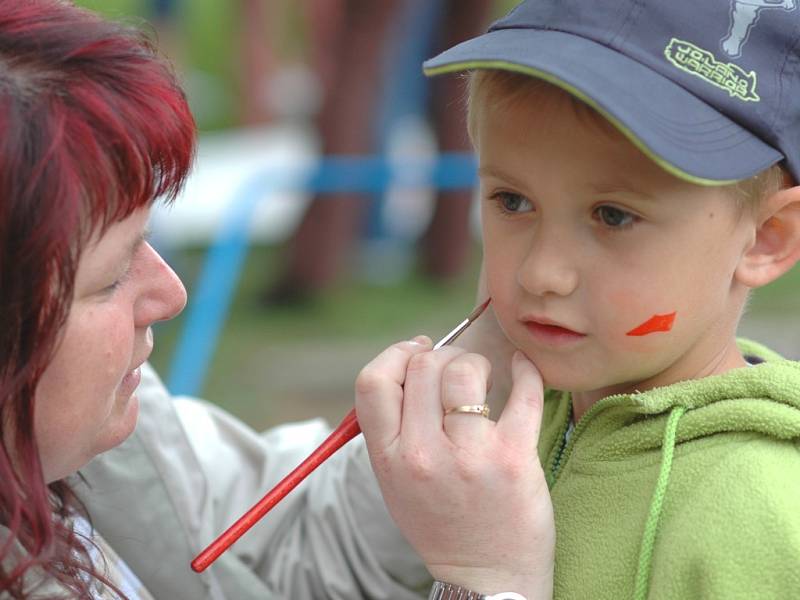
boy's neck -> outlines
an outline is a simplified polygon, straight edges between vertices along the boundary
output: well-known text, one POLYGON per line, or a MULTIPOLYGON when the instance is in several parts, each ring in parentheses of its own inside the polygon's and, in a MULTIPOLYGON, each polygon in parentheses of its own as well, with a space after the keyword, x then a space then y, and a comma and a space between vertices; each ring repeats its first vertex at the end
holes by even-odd
POLYGON ((594 404, 605 397, 621 394, 631 394, 669 385, 681 381, 703 378, 724 373, 730 370, 747 366, 747 363, 737 345, 734 337, 712 359, 698 363, 699 367, 690 360, 680 360, 661 372, 646 380, 633 383, 626 383, 615 386, 589 391, 572 392, 573 420, 576 424, 594 404))

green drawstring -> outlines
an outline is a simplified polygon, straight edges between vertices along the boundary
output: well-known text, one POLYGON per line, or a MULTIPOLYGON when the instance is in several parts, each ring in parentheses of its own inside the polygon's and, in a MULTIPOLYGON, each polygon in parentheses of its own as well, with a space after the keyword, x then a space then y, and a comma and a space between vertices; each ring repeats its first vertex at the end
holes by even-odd
POLYGON ((643 534, 639 557, 634 593, 634 600, 645 600, 647 595, 654 543, 663 506, 664 499, 672 465, 678 421, 686 411, 686 407, 678 406, 673 409, 668 419, 664 434, 662 460, 659 475, 651 501, 650 509, 643 534))

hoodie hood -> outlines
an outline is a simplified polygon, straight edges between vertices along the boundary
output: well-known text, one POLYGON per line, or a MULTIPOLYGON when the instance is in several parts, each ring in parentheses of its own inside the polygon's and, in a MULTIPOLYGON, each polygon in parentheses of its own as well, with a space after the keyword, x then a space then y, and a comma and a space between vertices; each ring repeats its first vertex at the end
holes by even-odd
MULTIPOLYGON (((669 483, 679 451, 684 458, 675 467, 682 478, 692 472, 699 472, 692 456, 700 456, 697 451, 721 434, 728 439, 744 436, 793 443, 800 441, 800 362, 786 360, 762 346, 741 339, 739 346, 751 366, 735 369, 719 375, 685 381, 639 393, 610 396, 597 402, 577 424, 571 434, 567 434, 571 413, 571 399, 568 393, 548 393, 539 450, 554 499, 566 493, 566 497, 576 498, 573 484, 559 486, 562 473, 569 471, 574 479, 576 473, 625 473, 652 467, 652 479, 639 480, 646 488, 634 485, 627 500, 636 503, 635 497, 650 496, 641 509, 647 508, 642 517, 632 596, 635 600, 644 600, 649 595, 654 551, 665 506, 669 503, 669 483)), ((594 479, 584 493, 598 496, 600 479, 594 479)), ((557 529, 561 510, 556 505, 557 529)))
MULTIPOLYGON (((757 364, 696 380, 688 380, 638 393, 613 396, 603 399, 591 408, 575 428, 573 438, 591 438, 591 443, 581 444, 581 460, 615 460, 663 447, 665 419, 677 407, 684 409, 676 431, 676 445, 702 437, 725 432, 752 432, 783 440, 800 439, 800 362, 787 360, 762 346, 741 339, 739 345, 750 362, 757 364)), ((560 401, 569 402, 569 394, 564 394, 560 401)))

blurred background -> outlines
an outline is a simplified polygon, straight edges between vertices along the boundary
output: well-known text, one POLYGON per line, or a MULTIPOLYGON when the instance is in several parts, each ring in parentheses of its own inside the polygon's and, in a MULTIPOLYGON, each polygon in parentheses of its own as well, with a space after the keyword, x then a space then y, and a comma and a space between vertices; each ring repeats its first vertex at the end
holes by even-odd
MULTIPOLYGON (((362 366, 388 344, 423 332, 435 338, 449 331, 473 307, 480 256, 477 215, 473 194, 474 166, 464 129, 462 80, 453 76, 428 81, 422 76, 420 62, 438 51, 477 34, 515 3, 511 0, 109 0, 78 0, 78 4, 151 31, 163 53, 170 58, 185 88, 201 133, 197 161, 185 190, 174 206, 154 211, 151 240, 182 278, 189 292, 189 304, 179 319, 157 326, 153 362, 172 392, 198 395, 218 403, 258 429, 285 421, 321 416, 336 424, 352 406, 352 382, 362 366)), ((766 343, 790 357, 800 359, 800 268, 755 295, 740 333, 766 343)))

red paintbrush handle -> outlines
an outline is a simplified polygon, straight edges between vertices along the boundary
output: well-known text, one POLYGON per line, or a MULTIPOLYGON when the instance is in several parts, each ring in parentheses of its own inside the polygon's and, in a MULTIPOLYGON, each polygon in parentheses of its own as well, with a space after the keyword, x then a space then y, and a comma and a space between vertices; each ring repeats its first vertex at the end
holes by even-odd
POLYGON ((345 444, 361 432, 354 408, 344 418, 339 425, 316 450, 272 489, 256 504, 250 509, 194 559, 191 564, 192 569, 197 572, 202 572, 293 489, 324 461, 345 444))
MULTIPOLYGON (((294 470, 281 481, 250 509, 194 559, 191 564, 194 571, 200 572, 204 570, 270 510, 307 476, 323 462, 346 443, 361 432, 354 408, 344 418, 340 424, 320 446, 294 470)), ((491 297, 478 307, 454 329, 434 346, 435 348, 452 343, 489 305, 491 297)))

